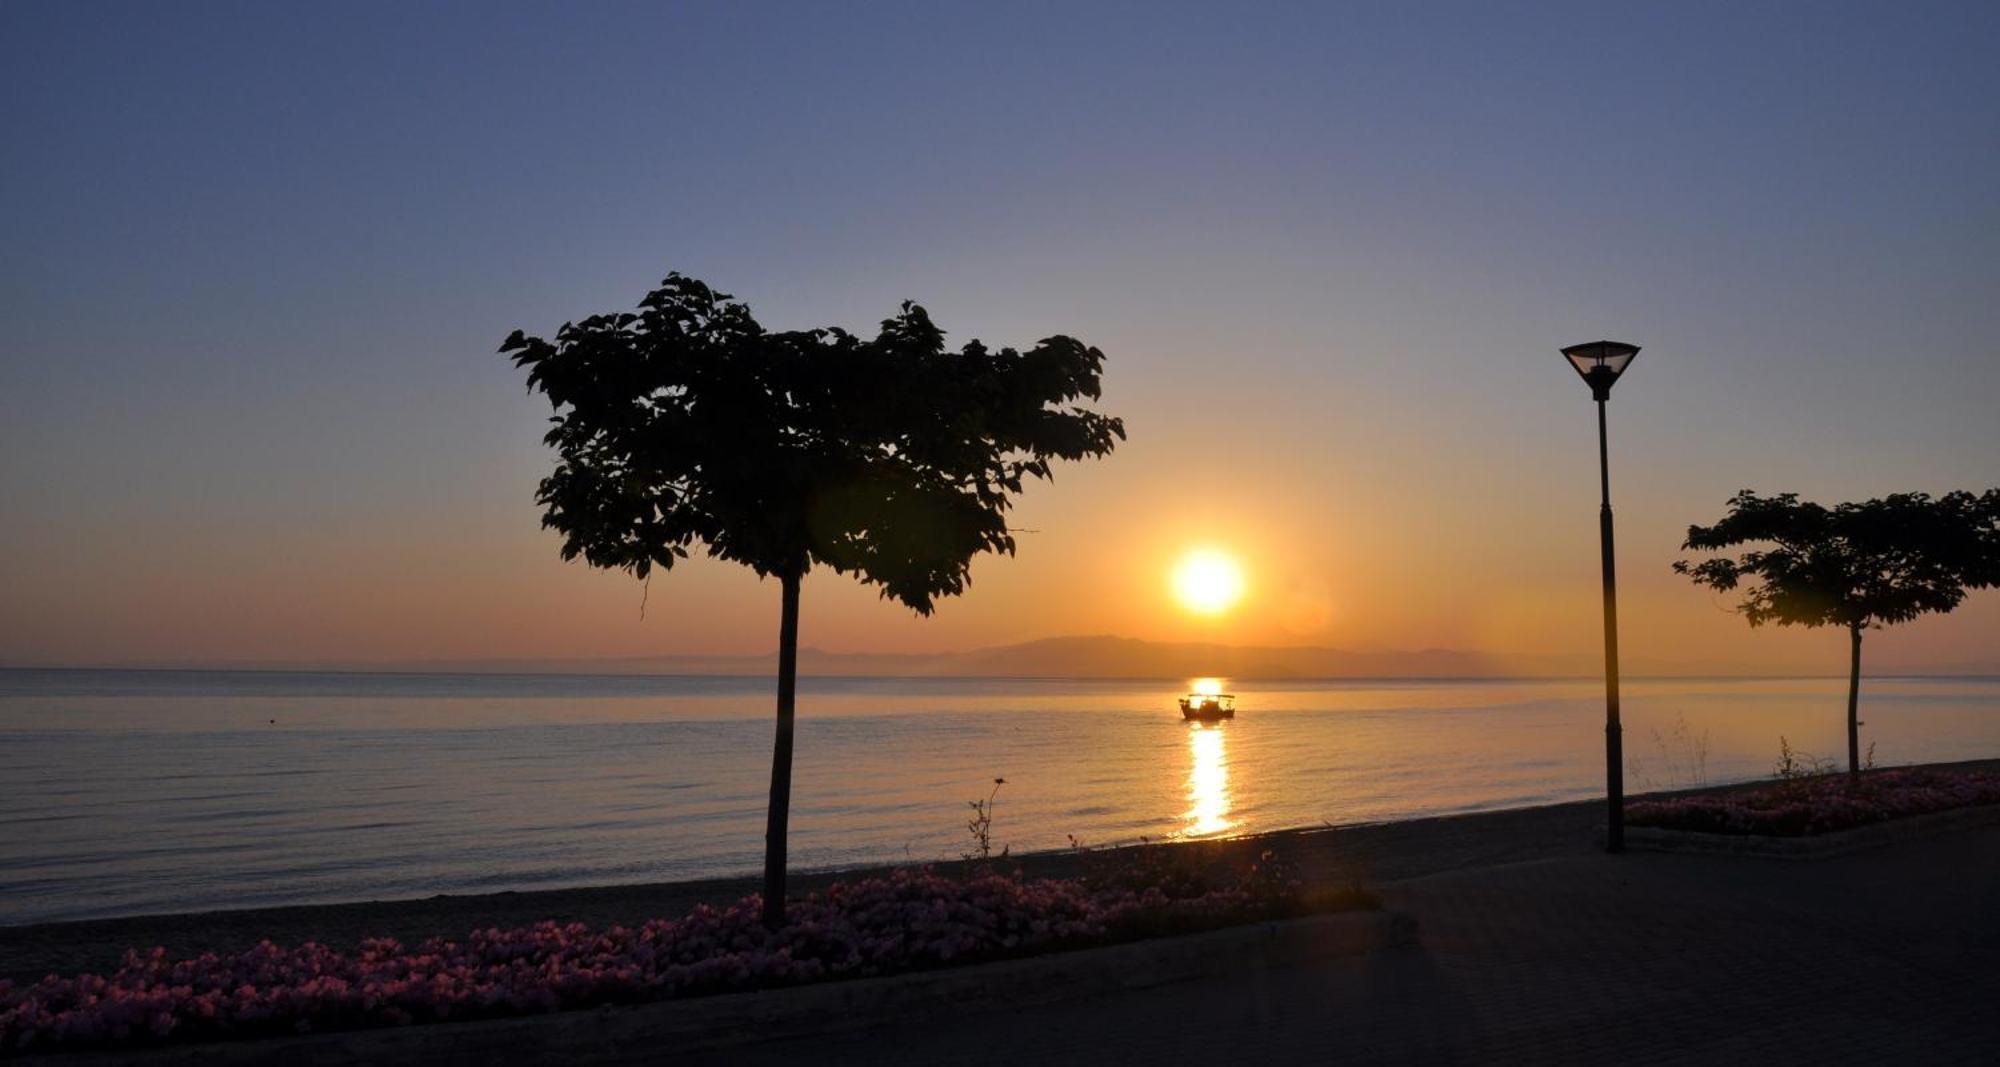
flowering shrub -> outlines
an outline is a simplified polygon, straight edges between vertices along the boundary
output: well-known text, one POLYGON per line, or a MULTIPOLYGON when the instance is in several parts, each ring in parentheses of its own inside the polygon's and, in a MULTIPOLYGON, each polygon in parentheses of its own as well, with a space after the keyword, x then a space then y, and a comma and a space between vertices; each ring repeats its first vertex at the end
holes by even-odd
MULTIPOLYGON (((790 905, 788 925, 771 932, 759 924, 760 899, 753 895, 724 910, 700 906, 684 916, 601 930, 546 922, 518 929, 476 931, 463 941, 432 939, 412 948, 390 939, 367 940, 351 953, 310 942, 289 949, 267 942, 239 954, 170 959, 164 949, 129 953, 111 974, 52 975, 22 989, 0 980, 0 1049, 12 1053, 94 1045, 222 1038, 543 1012, 888 973, 1299 913, 1308 906, 1296 883, 1274 875, 1268 852, 1262 863, 1235 883, 1137 887, 1094 880, 1033 880, 983 870, 961 880, 924 868, 837 885, 790 905)), ((1369 906, 1373 899, 1355 893, 1337 907, 1369 906)))
POLYGON ((1811 836, 1902 817, 1986 804, 2000 804, 2000 774, 1905 769, 1867 772, 1852 786, 1845 774, 1790 778, 1757 788, 1691 796, 1636 801, 1627 808, 1627 821, 1633 825, 1722 834, 1781 836, 1811 836))

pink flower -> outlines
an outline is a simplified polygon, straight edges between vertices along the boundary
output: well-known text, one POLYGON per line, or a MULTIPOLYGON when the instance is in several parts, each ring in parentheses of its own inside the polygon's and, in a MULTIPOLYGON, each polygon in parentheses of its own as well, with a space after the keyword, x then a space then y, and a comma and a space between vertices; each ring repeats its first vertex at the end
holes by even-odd
POLYGON ((1854 785, 1842 774, 1784 781, 1751 789, 1634 802, 1628 809, 1628 819, 1634 824, 1711 833, 1804 836, 1847 829, 1879 821, 1970 806, 2000 803, 2000 775, 1983 772, 1951 772, 1917 769, 1868 772, 1854 785))
POLYGON ((1176 873, 1173 893, 1154 885, 1103 885, 987 874, 963 880, 922 868, 838 885, 793 903, 787 927, 767 932, 759 922, 761 900, 753 895, 724 910, 700 905, 681 917, 595 931, 580 924, 537 923, 523 928, 472 930, 462 943, 433 937, 412 950, 386 937, 363 940, 352 954, 310 942, 288 949, 266 941, 231 957, 208 953, 176 961, 162 948, 130 952, 110 974, 52 975, 23 989, 0 982, 0 1051, 306 1031, 569 1009, 597 1004, 785 984, 837 975, 886 973, 961 959, 1030 952, 1101 938, 1113 929, 1166 928, 1280 914, 1296 900, 1296 884, 1251 873, 1242 886, 1211 886, 1176 873))

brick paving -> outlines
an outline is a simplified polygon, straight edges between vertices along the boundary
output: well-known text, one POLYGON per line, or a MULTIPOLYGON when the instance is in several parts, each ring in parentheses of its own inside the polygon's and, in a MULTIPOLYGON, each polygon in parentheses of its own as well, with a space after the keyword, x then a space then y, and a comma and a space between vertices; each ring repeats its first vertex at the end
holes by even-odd
POLYGON ((1798 860, 1637 853, 1614 857, 1581 849, 1546 858, 1425 875, 1384 886, 1390 906, 1415 914, 1423 926, 1419 945, 1357 957, 1140 990, 1025 1010, 963 1010, 831 1038, 797 1038, 673 1059, 723 1063, 1513 1063, 1562 1064, 1852 1063, 2000 1063, 2000 828, 1984 828, 1832 859, 1798 860))

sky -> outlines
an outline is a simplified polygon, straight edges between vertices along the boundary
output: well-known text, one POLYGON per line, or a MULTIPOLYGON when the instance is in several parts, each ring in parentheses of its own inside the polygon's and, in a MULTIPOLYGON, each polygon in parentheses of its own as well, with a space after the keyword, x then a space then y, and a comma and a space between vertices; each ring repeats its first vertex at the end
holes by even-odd
MULTIPOLYGON (((1064 466, 1020 501, 1020 553, 978 561, 968 593, 924 620, 831 572, 806 579, 801 642, 841 651, 939 651, 1079 633, 1239 643, 1589 654, 1599 639, 1594 411, 1558 347, 1606 337, 1645 346, 1609 405, 1623 636, 1628 655, 1786 670, 1844 670, 1844 634, 1748 629, 1722 598, 1670 573, 1681 538, 1743 487, 1834 501, 2000 484, 2000 5, 1740 3, 1568 4, 10 4, 0 7, 0 131, 0 664, 371 662, 765 652, 776 642, 778 589, 733 566, 698 560, 650 582, 563 563, 534 503, 547 407, 496 348, 507 333, 629 307, 672 269, 744 298, 769 328, 872 327, 906 298, 923 303, 954 340, 1021 346, 1067 332, 1107 353, 1103 409, 1124 418, 1131 438, 1103 462, 1064 466), (1247 592, 1233 611, 1202 617, 1174 602, 1168 574, 1184 553, 1205 546, 1241 561, 1247 592)), ((2000 591, 1870 638, 1871 666, 2000 668, 2000 591)))

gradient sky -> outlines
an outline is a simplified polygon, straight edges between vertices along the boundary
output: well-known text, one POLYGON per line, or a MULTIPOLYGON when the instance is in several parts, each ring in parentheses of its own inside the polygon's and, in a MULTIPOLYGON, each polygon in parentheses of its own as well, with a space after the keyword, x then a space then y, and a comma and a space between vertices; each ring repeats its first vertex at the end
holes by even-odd
MULTIPOLYGON (((1754 632, 1668 569, 1682 534, 1742 487, 1834 500, 2000 484, 2000 4, 987 5, 146 5, 11 3, 0 9, 6 164, 0 170, 0 663, 394 660, 766 651, 775 641, 776 586, 708 561, 654 579, 644 620, 636 581, 561 563, 533 503, 545 406, 495 348, 506 332, 628 307, 670 269, 745 297, 768 327, 872 326, 906 297, 923 302, 955 339, 1019 345, 1067 331, 1108 353, 1105 408, 1126 418, 1132 439, 1104 463, 1066 467, 1022 503, 1020 556, 977 563, 970 593, 925 621, 828 572, 806 581, 803 643, 845 651, 949 650, 1073 632, 1262 643, 1588 653, 1598 644, 1594 415, 1556 347, 1606 336, 1645 345, 1610 412, 1626 645, 1632 655, 1842 671, 1845 635, 1754 632), (1227 547, 1249 567, 1251 596, 1221 620, 1193 619, 1167 597, 1167 568, 1194 543, 1227 547)), ((2000 592, 1873 639, 1875 667, 2000 662, 2000 592)))

